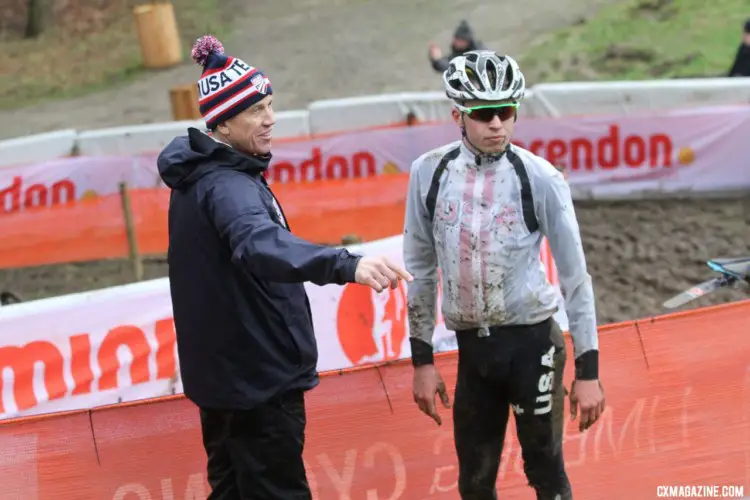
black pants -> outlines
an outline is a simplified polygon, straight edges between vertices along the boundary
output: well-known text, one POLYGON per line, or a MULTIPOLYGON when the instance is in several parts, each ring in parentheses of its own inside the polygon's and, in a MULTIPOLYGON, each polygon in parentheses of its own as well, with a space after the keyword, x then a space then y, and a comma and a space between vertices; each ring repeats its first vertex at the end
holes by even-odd
POLYGON ((564 341, 559 327, 553 318, 536 325, 491 328, 489 336, 479 336, 477 331, 457 332, 459 362, 454 407, 454 436, 459 465, 459 491, 463 500, 493 500, 497 498, 495 485, 508 421, 509 409, 513 409, 527 480, 536 491, 538 500, 568 500, 572 498, 569 480, 564 468, 562 445, 564 390, 562 380, 566 355, 564 341))
POLYGON ((303 462, 304 435, 306 423, 304 396, 303 391, 290 391, 252 410, 238 410, 200 409, 204 445, 208 458, 208 480, 212 490, 208 500, 312 500, 303 462))

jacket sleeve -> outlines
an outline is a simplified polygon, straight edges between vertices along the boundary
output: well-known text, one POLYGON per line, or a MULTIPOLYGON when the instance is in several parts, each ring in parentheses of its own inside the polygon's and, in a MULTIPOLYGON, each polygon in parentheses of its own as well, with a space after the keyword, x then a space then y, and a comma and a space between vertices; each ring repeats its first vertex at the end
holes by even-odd
POLYGON ((206 184, 204 201, 207 214, 222 239, 228 242, 233 263, 245 271, 260 278, 280 282, 312 282, 318 285, 343 284, 355 281, 355 270, 360 257, 351 254, 346 250, 311 243, 297 237, 272 219, 260 195, 260 186, 247 176, 238 172, 226 171, 207 176, 203 180, 206 184))
POLYGON ((449 59, 446 55, 446 57, 442 57, 437 59, 430 59, 433 69, 438 72, 444 72, 449 66, 449 59))
POLYGON ((565 302, 571 336, 573 340, 577 379, 584 380, 598 379, 598 338, 593 287, 591 278, 587 271, 587 266, 570 189, 562 173, 550 166, 546 175, 540 179, 543 209, 540 214, 539 220, 542 233, 547 237, 558 272, 562 292, 565 302))
POLYGON ((740 61, 742 57, 742 50, 743 48, 741 44, 738 49, 732 65, 727 75, 727 77, 734 77, 738 70, 738 68, 740 61))
POLYGON ((404 260, 407 270, 415 278, 408 286, 407 305, 413 366, 419 366, 433 363, 433 352, 432 339, 436 323, 437 287, 438 280, 437 267, 437 260, 431 222, 421 195, 418 165, 416 161, 411 170, 407 195, 403 246, 404 260))

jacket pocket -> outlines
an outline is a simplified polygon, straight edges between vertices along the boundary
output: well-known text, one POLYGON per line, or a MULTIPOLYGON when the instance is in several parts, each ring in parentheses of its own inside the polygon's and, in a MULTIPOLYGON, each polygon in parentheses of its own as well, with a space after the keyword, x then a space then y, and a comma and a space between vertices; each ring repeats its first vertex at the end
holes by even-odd
POLYGON ((311 314, 308 307, 307 298, 303 283, 294 286, 295 290, 289 292, 294 304, 294 315, 290 316, 289 331, 299 356, 298 361, 298 366, 317 363, 317 348, 311 314))
POLYGON ((273 302, 280 324, 280 330, 278 334, 278 342, 286 347, 284 355, 296 366, 301 366, 303 359, 303 346, 298 338, 300 326, 304 326, 305 310, 304 297, 300 297, 296 288, 301 285, 286 283, 272 283, 269 289, 269 295, 273 302))

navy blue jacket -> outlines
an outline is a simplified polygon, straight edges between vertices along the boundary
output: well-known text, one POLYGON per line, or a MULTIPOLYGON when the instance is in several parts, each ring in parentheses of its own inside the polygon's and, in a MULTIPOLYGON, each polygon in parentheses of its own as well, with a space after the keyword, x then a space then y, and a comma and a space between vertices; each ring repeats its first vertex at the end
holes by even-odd
POLYGON ((182 380, 186 396, 201 408, 250 409, 289 389, 311 389, 319 383, 316 368, 318 355, 309 303, 303 282, 310 281, 319 285, 353 282, 358 258, 345 250, 309 243, 294 236, 289 230, 280 206, 262 176, 271 158, 249 156, 216 141, 192 127, 185 136, 175 138, 158 157, 158 167, 162 179, 172 189, 169 210, 169 278, 182 380))

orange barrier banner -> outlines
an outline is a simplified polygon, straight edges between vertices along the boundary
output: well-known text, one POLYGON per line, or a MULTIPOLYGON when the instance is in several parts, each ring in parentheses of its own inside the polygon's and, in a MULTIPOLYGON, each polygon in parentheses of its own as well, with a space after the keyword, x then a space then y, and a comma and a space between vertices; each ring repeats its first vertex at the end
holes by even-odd
MULTIPOLYGON (((601 329, 602 378, 607 396, 607 410, 596 425, 586 433, 578 433, 577 424, 566 419, 565 454, 576 499, 638 500, 665 496, 668 486, 715 485, 725 498, 743 498, 750 488, 750 300, 668 316, 607 326, 601 329)), ((181 500, 206 498, 208 491, 197 409, 181 396, 78 412, 21 419, 0 423, 0 475, 3 479, 0 498, 46 499, 181 500)), ((415 407, 411 393, 412 370, 407 361, 325 375, 320 386, 308 394, 308 432, 305 458, 315 499, 458 499, 451 413, 443 408, 444 427, 437 427, 415 407)), ((498 478, 502 499, 533 498, 524 478, 519 446, 511 422, 498 478)), ((453 393, 457 358, 453 353, 439 356, 438 366, 453 393)), ((573 365, 568 359, 566 385, 570 383, 573 365)))
MULTIPOLYGON (((125 257, 129 254, 122 200, 118 194, 46 208, 38 208, 0 217, 0 268, 8 268, 125 257)), ((145 253, 163 253, 167 246, 167 213, 169 192, 164 189, 130 191, 133 219, 140 252, 145 253)))
POLYGON ((395 173, 376 177, 348 180, 334 180, 305 183, 275 184, 272 188, 279 199, 288 218, 292 230, 298 235, 309 240, 324 243, 339 244, 342 237, 348 234, 355 234, 365 241, 371 241, 403 233, 405 205, 409 178, 409 173, 395 173))
MULTIPOLYGON (((0 217, 0 268, 9 268, 113 258, 125 258, 128 254, 128 248, 123 207, 120 195, 110 195, 49 207, 30 209, 0 217)), ((344 235, 354 234, 367 241, 402 233, 408 174, 394 174, 355 180, 325 181, 308 183, 278 184, 273 187, 282 204, 292 229, 299 237, 326 244, 339 244, 344 235)), ((168 245, 167 215, 170 191, 166 189, 138 189, 129 191, 139 252, 145 254, 165 253, 168 245)))

